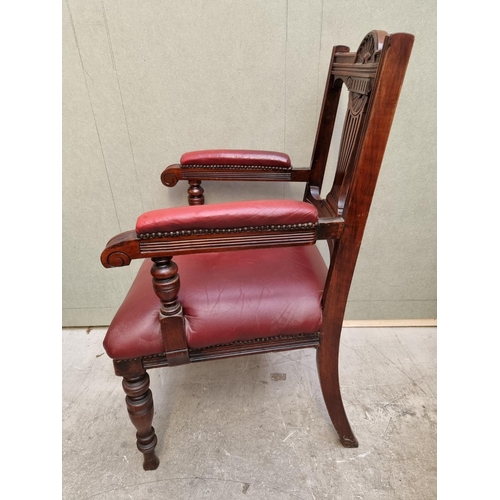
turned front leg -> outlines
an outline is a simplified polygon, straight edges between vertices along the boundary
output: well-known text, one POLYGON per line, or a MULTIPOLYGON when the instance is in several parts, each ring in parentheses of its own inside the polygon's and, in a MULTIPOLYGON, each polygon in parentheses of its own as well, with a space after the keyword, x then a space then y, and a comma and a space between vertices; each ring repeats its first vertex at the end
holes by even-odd
POLYGON ((157 444, 157 438, 152 424, 154 409, 152 393, 149 387, 149 374, 145 373, 135 378, 123 378, 123 388, 126 394, 126 403, 130 419, 137 430, 137 446, 144 456, 144 461, 143 466, 144 470, 155 470, 159 465, 159 460, 154 451, 157 444))

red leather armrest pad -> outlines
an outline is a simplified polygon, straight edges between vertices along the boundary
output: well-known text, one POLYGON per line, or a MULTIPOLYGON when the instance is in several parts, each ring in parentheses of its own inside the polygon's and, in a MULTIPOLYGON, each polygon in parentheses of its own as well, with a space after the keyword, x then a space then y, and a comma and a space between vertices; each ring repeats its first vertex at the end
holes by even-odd
POLYGON ((270 225, 314 223, 318 222, 318 214, 316 209, 309 203, 292 200, 266 200, 258 201, 235 202, 207 205, 169 208, 151 211, 143 214, 138 218, 136 225, 136 232, 140 234, 156 232, 198 229, 222 229, 270 225))
POLYGON ((219 150, 205 150, 189 152, 182 155, 180 161, 181 165, 236 165, 259 166, 274 166, 291 168, 291 161, 288 155, 280 152, 251 150, 237 150, 221 149, 219 150))

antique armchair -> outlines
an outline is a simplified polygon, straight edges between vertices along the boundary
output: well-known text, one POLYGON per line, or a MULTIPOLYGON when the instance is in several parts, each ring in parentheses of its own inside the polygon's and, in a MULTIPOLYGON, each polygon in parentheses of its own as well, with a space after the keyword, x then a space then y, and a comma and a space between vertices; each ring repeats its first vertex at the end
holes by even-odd
POLYGON ((355 53, 345 46, 334 46, 331 58, 310 169, 294 169, 287 154, 264 151, 211 150, 185 153, 178 164, 167 167, 161 177, 163 184, 173 186, 180 180, 187 180, 189 206, 156 210, 140 215, 135 228, 111 238, 101 256, 101 262, 106 268, 126 266, 134 259, 145 259, 129 292, 109 327, 104 342, 105 351, 112 358, 116 375, 122 377, 129 417, 137 430, 137 446, 144 456, 144 470, 154 470, 160 465, 155 450, 157 440, 153 426, 153 401, 147 369, 237 356, 304 348, 316 348, 320 384, 327 409, 344 447, 358 447, 343 406, 338 375, 338 357, 342 324, 350 286, 372 198, 414 39, 411 34, 372 31, 362 41, 355 53), (285 181, 306 183, 303 201, 275 200, 204 205, 202 180, 239 181, 285 181), (344 121, 333 186, 324 200, 320 196, 340 95, 344 84, 348 92, 348 107, 344 121), (330 261, 327 268, 315 243, 322 239, 328 242, 330 261))

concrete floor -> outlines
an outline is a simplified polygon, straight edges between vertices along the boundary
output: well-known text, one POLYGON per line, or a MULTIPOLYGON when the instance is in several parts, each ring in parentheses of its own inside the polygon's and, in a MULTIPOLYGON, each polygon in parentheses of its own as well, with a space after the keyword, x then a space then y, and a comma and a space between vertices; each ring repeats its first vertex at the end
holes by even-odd
POLYGON ((361 446, 355 450, 341 447, 323 402, 315 365, 315 351, 311 349, 268 355, 259 355, 149 371, 155 404, 155 427, 158 437, 159 469, 148 472, 142 470, 142 456, 135 447, 135 430, 128 419, 121 383, 102 347, 105 328, 88 331, 84 329, 63 330, 63 497, 67 499, 249 499, 365 499, 436 499, 436 328, 345 328, 343 334, 341 356, 341 381, 346 409, 361 446))

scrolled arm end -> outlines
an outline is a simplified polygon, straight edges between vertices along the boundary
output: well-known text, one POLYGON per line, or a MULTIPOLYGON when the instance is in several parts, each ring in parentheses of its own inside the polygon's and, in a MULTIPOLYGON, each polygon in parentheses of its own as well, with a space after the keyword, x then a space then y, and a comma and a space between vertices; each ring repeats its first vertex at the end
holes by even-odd
POLYGON ((137 236, 135 231, 127 231, 116 236, 110 240, 101 254, 101 263, 106 268, 110 268, 128 266, 132 259, 140 257, 139 239, 137 236))
POLYGON ((161 181, 165 186, 170 187, 174 187, 182 177, 181 168, 179 164, 169 165, 162 173, 161 176, 161 181))
POLYGON ((107 253, 103 252, 101 256, 101 261, 104 267, 108 268, 121 267, 126 266, 130 264, 131 260, 130 256, 123 252, 115 251, 116 252, 107 253))

